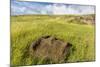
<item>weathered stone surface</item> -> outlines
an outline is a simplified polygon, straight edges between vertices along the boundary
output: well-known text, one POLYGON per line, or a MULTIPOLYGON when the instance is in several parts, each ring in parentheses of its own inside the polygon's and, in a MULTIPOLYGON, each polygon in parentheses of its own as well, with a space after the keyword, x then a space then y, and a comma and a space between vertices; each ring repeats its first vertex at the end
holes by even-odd
POLYGON ((70 49, 72 45, 70 43, 66 42, 63 41, 56 38, 52 36, 45 36, 38 39, 38 40, 33 42, 30 47, 30 51, 31 55, 33 55, 35 57, 41 58, 48 59, 54 62, 55 63, 59 62, 63 62, 68 55, 69 55, 70 49))

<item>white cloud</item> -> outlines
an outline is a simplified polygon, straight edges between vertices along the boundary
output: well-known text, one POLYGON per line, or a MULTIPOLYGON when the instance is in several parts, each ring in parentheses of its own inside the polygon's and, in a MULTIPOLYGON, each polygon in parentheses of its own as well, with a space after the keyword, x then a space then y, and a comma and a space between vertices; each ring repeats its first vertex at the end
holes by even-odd
POLYGON ((66 7, 67 6, 63 5, 59 4, 61 5, 55 4, 53 6, 53 14, 66 14, 67 12, 66 7))
POLYGON ((95 7, 93 6, 89 6, 79 5, 75 5, 61 4, 52 4, 38 3, 32 3, 28 2, 30 3, 26 2, 15 2, 13 3, 12 1, 11 10, 11 15, 18 15, 22 14, 20 15, 25 14, 47 14, 48 15, 49 14, 54 15, 52 14, 57 15, 61 15, 65 14, 63 15, 68 14, 88 14, 95 13, 95 7))
POLYGON ((53 7, 53 5, 48 5, 44 8, 48 11, 52 11, 53 7))
POLYGON ((48 5, 44 6, 42 9, 41 7, 40 13, 43 14, 52 14, 53 6, 51 5, 48 5))
POLYGON ((87 14, 96 13, 93 11, 95 11, 93 6, 89 6, 77 5, 72 5, 58 4, 53 4, 52 7, 53 5, 52 9, 53 8, 52 10, 53 14, 59 15, 66 14, 87 14))
POLYGON ((94 15, 95 11, 95 7, 87 6, 89 7, 84 7, 83 10, 83 12, 81 13, 85 14, 89 14, 93 13, 94 15))
POLYGON ((61 5, 57 4, 53 4, 53 11, 52 9, 53 13, 54 14, 58 15, 67 14, 78 14, 79 13, 78 10, 74 9, 72 9, 74 8, 70 6, 72 5, 68 6, 64 4, 59 4, 61 5))

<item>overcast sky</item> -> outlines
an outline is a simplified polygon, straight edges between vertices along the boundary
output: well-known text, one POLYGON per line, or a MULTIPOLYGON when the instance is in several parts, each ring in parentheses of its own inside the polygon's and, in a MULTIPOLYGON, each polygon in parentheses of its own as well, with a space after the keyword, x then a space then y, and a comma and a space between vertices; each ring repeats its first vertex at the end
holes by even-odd
POLYGON ((18 15, 33 14, 45 14, 49 15, 47 14, 52 15, 58 15, 73 14, 94 14, 95 12, 95 6, 82 5, 78 5, 66 4, 54 3, 50 3, 36 2, 22 2, 14 0, 11 0, 11 15, 18 15))

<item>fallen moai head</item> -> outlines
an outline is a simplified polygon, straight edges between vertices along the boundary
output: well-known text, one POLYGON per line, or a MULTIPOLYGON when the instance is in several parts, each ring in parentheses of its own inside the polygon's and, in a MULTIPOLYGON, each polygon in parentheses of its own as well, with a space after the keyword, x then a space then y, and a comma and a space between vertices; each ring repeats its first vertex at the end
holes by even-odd
POLYGON ((43 37, 42 37, 33 42, 30 47, 30 54, 34 56, 35 57, 47 59, 54 62, 55 63, 59 63, 63 62, 66 58, 66 56, 67 58, 70 52, 70 49, 72 45, 70 43, 66 42, 63 41, 56 38, 52 36, 45 36, 43 37))

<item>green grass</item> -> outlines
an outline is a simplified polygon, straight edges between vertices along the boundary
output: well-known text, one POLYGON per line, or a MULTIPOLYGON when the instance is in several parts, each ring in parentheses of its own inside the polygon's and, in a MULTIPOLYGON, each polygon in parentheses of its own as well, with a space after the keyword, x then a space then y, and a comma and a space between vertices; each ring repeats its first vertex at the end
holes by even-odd
MULTIPOLYGON (((80 24, 70 23, 66 20, 70 19, 70 17, 68 16, 38 16, 26 15, 28 16, 12 16, 11 19, 11 65, 28 65, 45 64, 52 64, 52 60, 51 63, 49 60, 48 62, 46 61, 42 58, 35 58, 29 55, 28 48, 31 44, 34 41, 42 36, 49 35, 51 35, 63 40, 64 41, 70 42, 72 44, 73 48, 73 49, 70 54, 70 55, 66 61, 64 62, 77 62, 81 61, 79 62, 88 61, 94 61, 95 59, 95 47, 94 43, 95 44, 94 40, 95 38, 94 34, 95 30, 93 25, 80 24)), ((78 23, 80 23, 79 21, 78 23)))

